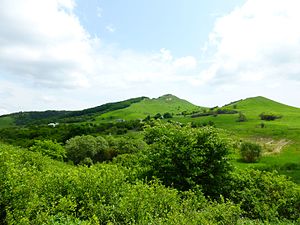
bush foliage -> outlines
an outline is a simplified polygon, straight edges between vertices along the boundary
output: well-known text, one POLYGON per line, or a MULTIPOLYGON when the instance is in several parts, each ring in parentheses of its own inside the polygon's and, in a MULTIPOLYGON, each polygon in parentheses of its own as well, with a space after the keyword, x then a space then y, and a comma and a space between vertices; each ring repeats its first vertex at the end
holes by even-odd
POLYGON ((262 148, 259 144, 251 142, 244 142, 241 144, 240 151, 241 157, 244 162, 251 163, 258 161, 261 156, 262 152, 262 148))
POLYGON ((146 152, 151 168, 151 173, 162 180, 165 185, 177 188, 180 190, 187 190, 200 185, 205 193, 213 197, 218 196, 221 192, 228 175, 231 168, 228 156, 230 152, 230 148, 226 140, 221 135, 217 129, 210 127, 206 127, 197 129, 193 129, 189 126, 183 127, 171 124, 158 123, 156 126, 147 128, 145 134, 145 141, 150 145, 150 149, 146 152))

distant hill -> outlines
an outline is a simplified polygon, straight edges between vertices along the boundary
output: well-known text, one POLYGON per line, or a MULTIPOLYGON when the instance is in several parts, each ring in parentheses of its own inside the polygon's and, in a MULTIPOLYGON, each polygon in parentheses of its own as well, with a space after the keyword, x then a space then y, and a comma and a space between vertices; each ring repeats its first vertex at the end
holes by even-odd
POLYGON ((300 109, 295 107, 289 106, 272 100, 261 96, 253 97, 240 100, 227 104, 222 107, 215 107, 208 110, 204 113, 178 118, 173 118, 176 120, 183 123, 191 122, 200 126, 203 124, 213 124, 218 127, 233 131, 242 136, 270 136, 287 137, 294 140, 299 139, 296 135, 296 131, 300 133, 300 109), (260 115, 264 113, 278 116, 278 119, 271 121, 262 120, 260 115), (245 116, 246 121, 242 122, 237 121, 241 113, 245 116))
POLYGON ((168 94, 160 97, 152 99, 146 98, 139 102, 130 105, 129 107, 105 113, 96 118, 98 122, 99 121, 104 120, 108 121, 120 119, 128 120, 137 119, 143 119, 148 116, 154 117, 158 112, 162 115, 165 113, 169 113, 175 115, 173 116, 180 115, 195 112, 201 111, 204 107, 200 107, 193 104, 187 101, 170 94, 168 94))
POLYGON ((25 112, 13 113, 8 115, 4 115, 0 116, 0 128, 10 126, 17 125, 27 125, 46 124, 51 122, 72 123, 80 122, 84 122, 88 121, 101 114, 116 110, 121 109, 128 107, 133 104, 148 98, 146 97, 137 97, 139 98, 134 98, 123 101, 116 102, 112 103, 108 103, 95 107, 82 110, 74 111, 52 111, 34 112, 36 111, 30 112, 25 112))
POLYGON ((119 119, 126 120, 143 119, 147 116, 153 116, 159 113, 163 114, 168 112, 171 114, 189 113, 201 110, 201 107, 196 106, 189 102, 172 95, 168 94, 155 99, 151 99, 147 97, 141 97, 128 99, 128 100, 111 103, 107 103, 96 107, 75 111, 49 111, 51 110, 40 112, 21 112, 0 116, 0 127, 30 125, 47 124, 51 122, 68 123, 89 122, 87 121, 100 122, 108 121, 113 122, 119 119))
POLYGON ((75 111, 55 111, 51 110, 40 112, 22 112, 5 115, 0 116, 0 128, 14 126, 32 125, 47 124, 52 122, 69 123, 94 122, 92 123, 113 122, 127 120, 145 119, 148 116, 153 117, 160 112, 161 115, 168 113, 174 117, 173 119, 183 122, 195 122, 199 121, 205 122, 212 121, 220 127, 231 129, 231 128, 244 126, 245 124, 236 124, 238 113, 243 113, 246 117, 248 122, 257 123, 261 122, 259 116, 262 113, 274 113, 283 117, 275 123, 282 124, 286 125, 300 127, 300 109, 283 104, 266 98, 261 96, 244 99, 229 103, 221 107, 216 107, 212 109, 197 106, 185 100, 170 94, 167 94, 157 98, 139 97, 117 102, 107 103, 96 107, 75 111), (198 118, 194 118, 190 115, 197 115, 198 113, 202 116, 198 118), (218 114, 217 116, 213 114, 218 114))

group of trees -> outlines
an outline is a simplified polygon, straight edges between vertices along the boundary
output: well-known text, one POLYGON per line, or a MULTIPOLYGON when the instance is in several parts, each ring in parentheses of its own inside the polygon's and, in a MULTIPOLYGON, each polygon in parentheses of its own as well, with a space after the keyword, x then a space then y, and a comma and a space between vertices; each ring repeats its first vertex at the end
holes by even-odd
POLYGON ((61 161, 71 162, 76 165, 78 164, 89 165, 89 166, 97 162, 107 161, 111 160, 118 155, 123 154, 129 154, 134 153, 138 151, 144 147, 145 143, 141 140, 137 140, 132 138, 126 137, 120 137, 106 136, 105 138, 101 136, 81 135, 67 140, 65 146, 55 141, 49 140, 36 140, 34 145, 29 148, 30 151, 37 152, 56 160, 61 161))
POLYGON ((73 137, 80 135, 91 135, 95 136, 102 135, 120 135, 125 134, 129 131, 139 131, 143 129, 144 124, 137 120, 128 121, 113 123, 105 123, 95 124, 91 123, 77 124, 61 124, 55 127, 51 127, 46 125, 42 125, 19 127, 12 127, 0 129, 0 141, 18 146, 26 147, 30 147, 34 144, 36 140, 49 140, 56 141, 60 143, 65 144, 67 140, 73 137))

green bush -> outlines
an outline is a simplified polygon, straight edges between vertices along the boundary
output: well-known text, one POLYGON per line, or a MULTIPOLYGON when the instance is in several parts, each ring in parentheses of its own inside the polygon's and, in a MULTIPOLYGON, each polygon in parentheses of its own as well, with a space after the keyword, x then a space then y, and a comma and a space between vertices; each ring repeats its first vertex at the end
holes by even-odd
POLYGON ((94 137, 90 135, 83 135, 81 136, 77 136, 68 140, 65 147, 67 152, 67 156, 69 160, 73 161, 75 164, 79 164, 81 162, 86 161, 88 157, 89 158, 94 162, 99 161, 103 161, 105 160, 104 156, 105 152, 108 148, 108 144, 106 140, 102 137, 101 136, 95 137, 94 137))
POLYGON ((247 120, 246 116, 241 112, 239 112, 239 116, 238 117, 237 122, 246 122, 247 120))
POLYGON ((35 140, 35 144, 29 148, 29 150, 35 152, 39 152, 44 155, 51 157, 53 159, 60 160, 58 161, 63 161, 64 158, 66 158, 66 152, 65 148, 58 143, 54 141, 48 140, 35 140))
POLYGON ((148 159, 152 175, 161 179, 165 185, 174 187, 180 190, 187 190, 198 185, 203 189, 204 193, 213 197, 218 196, 222 193, 222 189, 231 168, 228 157, 230 150, 228 143, 221 135, 217 129, 210 127, 206 127, 197 129, 193 129, 189 126, 183 127, 171 124, 158 123, 153 127, 148 127, 145 132, 145 141, 150 145, 150 149, 145 154, 148 159))
POLYGON ((262 120, 270 121, 282 118, 282 117, 281 115, 277 115, 274 113, 264 113, 264 112, 259 115, 259 116, 261 119, 262 120))
POLYGON ((241 144, 240 151, 241 157, 244 162, 251 163, 258 161, 261 156, 262 152, 262 148, 259 144, 250 142, 244 142, 241 144))
POLYGON ((268 172, 255 170, 251 169, 251 170, 240 171, 234 172, 231 179, 230 192, 229 198, 234 202, 240 204, 243 211, 243 216, 253 219, 257 219, 271 221, 284 220, 282 219, 297 220, 300 216, 300 192, 298 186, 286 177, 278 174, 277 172, 268 172))

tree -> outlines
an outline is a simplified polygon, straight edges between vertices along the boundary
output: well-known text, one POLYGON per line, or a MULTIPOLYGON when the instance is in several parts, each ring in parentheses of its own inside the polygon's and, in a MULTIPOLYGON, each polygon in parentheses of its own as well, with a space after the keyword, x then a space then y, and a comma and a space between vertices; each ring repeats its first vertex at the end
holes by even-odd
POLYGON ((199 129, 194 129, 189 126, 182 127, 177 125, 159 123, 154 127, 147 127, 145 134, 145 141, 150 145, 150 149, 146 152, 150 166, 152 175, 161 179, 165 185, 174 187, 181 190, 187 190, 200 185, 205 194, 215 197, 219 196, 226 182, 228 174, 231 169, 228 156, 230 151, 229 145, 225 139, 221 137, 218 130, 212 127, 206 127, 199 129))
POLYGON ((35 152, 39 152, 44 155, 46 155, 54 159, 61 161, 66 157, 66 152, 65 148, 58 143, 54 141, 50 140, 35 140, 35 144, 29 148, 29 150, 35 152))
POLYGON ((250 142, 243 142, 241 145, 240 152, 242 160, 246 162, 251 163, 256 162, 261 156, 262 151, 262 147, 259 144, 250 142))
POLYGON ((68 159, 72 160, 75 164, 78 164, 83 161, 91 161, 86 158, 90 158, 93 162, 98 161, 102 161, 101 155, 103 155, 105 150, 109 147, 106 141, 103 137, 94 137, 90 135, 83 135, 81 136, 77 136, 70 139, 66 142, 66 146, 65 146, 67 153, 67 155, 68 159))

